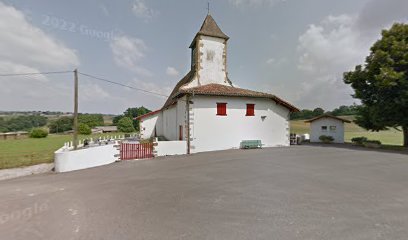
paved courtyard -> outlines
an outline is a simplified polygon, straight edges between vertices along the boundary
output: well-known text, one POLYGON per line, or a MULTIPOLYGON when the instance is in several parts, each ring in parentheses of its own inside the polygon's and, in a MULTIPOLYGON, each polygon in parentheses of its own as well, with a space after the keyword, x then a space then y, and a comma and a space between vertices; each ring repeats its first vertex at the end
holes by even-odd
POLYGON ((276 148, 257 150, 232 150, 150 160, 122 162, 103 167, 63 174, 50 174, 33 176, 0 182, 0 239, 19 239, 183 239, 325 239, 368 239, 408 239, 408 155, 368 151, 360 151, 331 147, 299 146, 288 148, 276 148))

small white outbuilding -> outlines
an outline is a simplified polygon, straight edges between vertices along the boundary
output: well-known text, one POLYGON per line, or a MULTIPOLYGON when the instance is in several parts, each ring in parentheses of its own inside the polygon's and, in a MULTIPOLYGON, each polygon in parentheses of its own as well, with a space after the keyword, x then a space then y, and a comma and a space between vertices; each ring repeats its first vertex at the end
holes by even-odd
POLYGON ((304 122, 310 123, 310 142, 321 142, 319 138, 320 136, 324 135, 333 137, 335 143, 344 143, 344 123, 350 123, 351 121, 331 115, 325 114, 306 121, 304 122))

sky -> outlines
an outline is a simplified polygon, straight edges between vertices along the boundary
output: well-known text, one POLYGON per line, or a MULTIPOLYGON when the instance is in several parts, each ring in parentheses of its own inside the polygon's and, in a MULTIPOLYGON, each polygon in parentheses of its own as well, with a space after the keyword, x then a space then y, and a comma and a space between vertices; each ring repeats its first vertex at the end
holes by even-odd
MULTIPOLYGON (((118 1, 98 0, 38 0, 34 1, 14 0, 0 0, 0 74, 60 71, 71 71, 76 68, 84 73, 167 96, 176 84, 190 70, 190 44, 207 14, 207 0, 122 0, 118 1)), ((343 83, 342 75, 358 64, 363 64, 371 46, 380 36, 381 30, 389 27, 395 22, 408 22, 408 0, 213 0, 210 3, 210 12, 220 27, 230 38, 228 42, 228 73, 233 84, 240 87, 275 94, 302 109, 320 107, 331 110, 341 105, 348 105, 359 102, 351 97, 352 89, 343 83)), ((73 72, 64 74, 0 77, 0 110, 9 110, 73 111, 73 72)), ((165 101, 165 97, 131 89, 79 75, 79 112, 119 114, 127 108, 144 106, 152 110, 160 108, 165 101)))

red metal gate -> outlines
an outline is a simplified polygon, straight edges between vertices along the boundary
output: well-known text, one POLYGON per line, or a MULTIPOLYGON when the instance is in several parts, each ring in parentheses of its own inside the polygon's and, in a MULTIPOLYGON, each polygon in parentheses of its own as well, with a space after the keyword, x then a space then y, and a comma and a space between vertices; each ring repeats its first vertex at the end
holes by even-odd
POLYGON ((153 156, 153 143, 135 144, 137 143, 121 143, 120 146, 120 160, 128 160, 139 159, 152 158, 153 156))

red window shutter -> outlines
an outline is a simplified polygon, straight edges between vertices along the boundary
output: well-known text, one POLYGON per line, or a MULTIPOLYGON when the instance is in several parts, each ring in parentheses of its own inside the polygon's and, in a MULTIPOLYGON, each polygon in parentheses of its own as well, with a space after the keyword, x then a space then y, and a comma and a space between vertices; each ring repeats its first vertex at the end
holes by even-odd
POLYGON ((255 104, 247 104, 247 109, 246 116, 255 116, 254 109, 255 104))
POLYGON ((222 116, 226 116, 227 114, 226 109, 226 105, 228 104, 224 103, 217 103, 217 115, 222 116))

